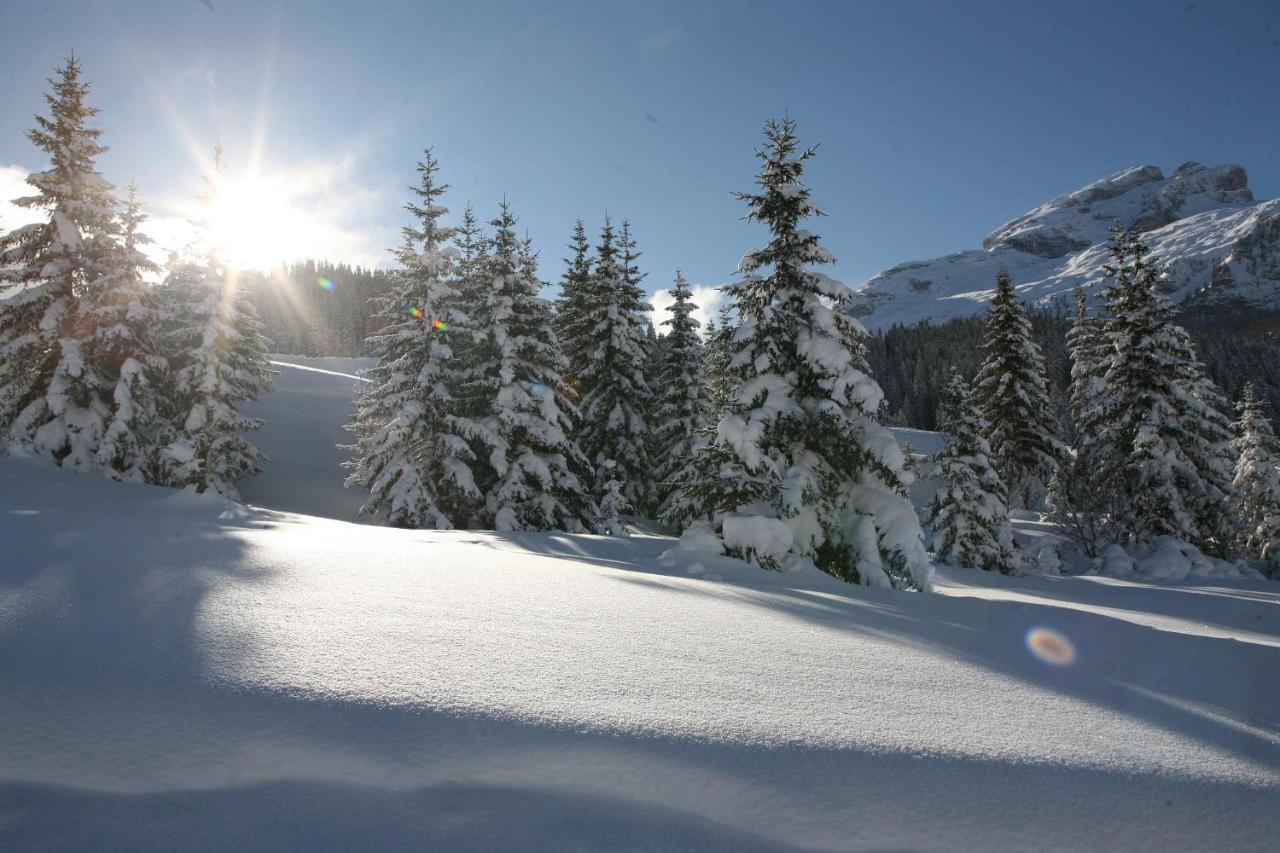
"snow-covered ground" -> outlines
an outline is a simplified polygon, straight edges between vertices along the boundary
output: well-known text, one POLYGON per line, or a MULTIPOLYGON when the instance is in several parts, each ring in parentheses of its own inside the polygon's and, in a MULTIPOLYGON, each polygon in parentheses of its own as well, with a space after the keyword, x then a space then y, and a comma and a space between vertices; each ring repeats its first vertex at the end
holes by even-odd
MULTIPOLYGON (((1273 849, 1280 820, 1280 585, 1259 581, 1146 584, 1107 578, 1007 578, 940 568, 934 595, 850 587, 818 574, 771 574, 730 561, 683 554, 667 538, 403 531, 233 504, 217 498, 78 477, 28 462, 0 459, 0 850, 559 849, 1273 849)), ((294 400, 299 424, 313 423, 284 373, 262 413, 274 418, 274 400, 294 400)), ((302 498, 279 484, 257 494, 259 505, 302 498)), ((305 444, 287 441, 274 448, 282 472, 305 444)))
POLYGON ((244 479, 239 485, 242 499, 249 504, 350 521, 369 521, 368 517, 358 515, 364 494, 341 487, 347 473, 341 466, 351 455, 338 447, 354 439, 342 426, 351 421, 353 395, 361 382, 356 373, 374 365, 374 360, 357 358, 312 358, 273 354, 272 367, 279 372, 271 394, 244 409, 249 416, 265 418, 263 428, 251 434, 250 438, 268 457, 261 474, 244 479))

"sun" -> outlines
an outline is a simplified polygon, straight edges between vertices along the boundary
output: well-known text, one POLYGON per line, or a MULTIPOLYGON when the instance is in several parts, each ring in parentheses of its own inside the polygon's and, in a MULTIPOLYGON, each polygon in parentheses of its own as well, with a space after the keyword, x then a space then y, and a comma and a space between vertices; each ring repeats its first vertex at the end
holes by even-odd
POLYGON ((208 238, 230 266, 241 269, 268 270, 306 255, 321 227, 289 189, 285 181, 268 176, 242 180, 222 179, 217 181, 207 214, 208 238))

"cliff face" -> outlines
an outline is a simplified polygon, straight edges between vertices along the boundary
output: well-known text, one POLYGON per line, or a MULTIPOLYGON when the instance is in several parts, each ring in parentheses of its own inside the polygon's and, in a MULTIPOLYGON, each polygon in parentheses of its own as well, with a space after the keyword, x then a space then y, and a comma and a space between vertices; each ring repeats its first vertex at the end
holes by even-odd
POLYGON ((1167 176, 1156 166, 1138 166, 1123 170, 1040 206, 994 230, 983 242, 983 248, 926 261, 900 264, 872 278, 859 289, 856 311, 871 328, 926 319, 942 320, 984 311, 999 268, 1007 268, 1025 300, 1042 304, 1067 295, 1077 283, 1092 291, 1103 283, 1107 236, 1114 221, 1145 231, 1154 258, 1166 268, 1165 289, 1175 301, 1191 300, 1213 306, 1232 304, 1280 309, 1280 200, 1258 203, 1249 188, 1246 171, 1239 165, 1209 167, 1187 161, 1167 176))

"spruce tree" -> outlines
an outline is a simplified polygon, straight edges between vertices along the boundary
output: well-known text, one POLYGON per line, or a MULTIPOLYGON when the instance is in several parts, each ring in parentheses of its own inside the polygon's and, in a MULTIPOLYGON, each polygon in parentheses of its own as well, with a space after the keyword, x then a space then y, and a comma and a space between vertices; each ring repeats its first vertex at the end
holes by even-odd
POLYGON ((593 292, 591 249, 582 220, 575 223, 573 236, 569 245, 572 256, 565 260, 566 269, 561 282, 561 295, 556 303, 555 328, 567 360, 567 392, 575 405, 581 398, 581 382, 576 378, 587 372, 592 356, 590 345, 594 339, 590 331, 595 326, 593 292))
POLYGON ((1066 451, 1050 486, 1048 503, 1053 517, 1082 548, 1089 557, 1096 557, 1103 547, 1119 537, 1117 524, 1122 513, 1122 494, 1116 483, 1098 477, 1103 449, 1095 437, 1102 431, 1102 406, 1107 359, 1101 319, 1089 315, 1084 289, 1077 285, 1074 291, 1075 303, 1074 315, 1066 337, 1071 360, 1069 397, 1070 431, 1075 437, 1075 444, 1066 451))
MULTIPOLYGON (((617 244, 612 224, 606 219, 597 249, 584 316, 588 318, 573 346, 583 357, 576 378, 581 384, 580 425, 577 441, 595 470, 593 494, 602 505, 607 497, 617 513, 642 511, 649 499, 649 426, 644 416, 652 395, 645 374, 647 359, 646 328, 649 324, 645 313, 652 310, 632 274, 623 269, 634 250, 617 244)), ((617 527, 605 518, 602 527, 617 527)))
POLYGON ((1063 455, 1063 450, 1049 397, 1043 357, 1032 337, 1030 324, 1024 307, 1017 296, 1007 271, 1001 270, 997 276, 996 291, 988 317, 983 345, 984 358, 975 380, 976 401, 991 429, 989 441, 996 466, 1013 499, 1029 509, 1041 498, 1063 455))
MULTIPOLYGON (((169 484, 179 487, 193 486, 198 493, 211 489, 224 496, 238 498, 236 480, 259 471, 262 454, 242 433, 259 427, 262 421, 245 416, 239 408, 269 390, 273 375, 267 357, 267 343, 255 310, 240 282, 239 273, 224 262, 220 248, 212 240, 205 221, 197 222, 197 239, 171 261, 162 292, 171 323, 164 336, 165 350, 173 354, 172 377, 176 435, 164 451, 169 484)), ((215 202, 222 176, 221 146, 217 147, 203 200, 206 212, 215 202)))
POLYGON ((706 381, 708 405, 708 427, 713 432, 720 419, 728 409, 741 371, 730 368, 733 355, 733 339, 736 329, 730 304, 724 303, 718 311, 719 326, 713 320, 708 323, 706 346, 706 381))
POLYGON ((164 474, 161 453, 173 437, 168 388, 168 360, 163 354, 163 332, 174 320, 165 310, 157 290, 145 281, 143 275, 157 269, 141 250, 149 241, 140 229, 145 219, 134 185, 130 183, 126 204, 120 216, 117 243, 107 255, 102 274, 82 299, 81 307, 95 333, 91 343, 92 361, 104 379, 104 391, 110 391, 110 417, 97 453, 99 468, 111 478, 139 482, 163 482, 164 474))
POLYGON ((967 384, 956 372, 946 388, 940 415, 942 426, 950 437, 948 444, 931 459, 936 478, 941 484, 930 505, 928 525, 933 533, 935 549, 942 560, 953 565, 1009 573, 1016 565, 1008 513, 1007 490, 999 474, 987 436, 994 432, 979 408, 967 384))
POLYGON ((554 328, 550 306, 537 295, 541 286, 536 276, 536 258, 527 242, 516 237, 516 218, 504 200, 499 216, 490 222, 493 230, 488 257, 489 290, 469 320, 478 336, 468 354, 482 359, 473 366, 475 379, 468 384, 470 396, 480 403, 480 416, 468 422, 467 434, 484 449, 480 452, 485 524, 501 531, 561 529, 580 532, 594 521, 595 510, 583 481, 591 472, 587 461, 571 437, 574 409, 563 393, 564 358, 554 328))
POLYGON ((1117 539, 1140 540, 1166 534, 1208 550, 1222 552, 1220 512, 1214 508, 1225 498, 1223 451, 1227 438, 1221 413, 1216 412, 1221 397, 1205 377, 1185 332, 1173 322, 1174 309, 1157 289, 1159 274, 1139 233, 1117 231, 1113 234, 1105 300, 1109 316, 1104 323, 1099 351, 1103 353, 1102 387, 1086 420, 1091 432, 1080 439, 1084 452, 1098 466, 1090 475, 1115 486, 1119 497, 1113 513, 1117 539))
POLYGON ((691 315, 697 308, 687 281, 678 271, 672 289, 673 303, 670 309, 671 317, 661 323, 671 330, 664 338, 663 357, 657 382, 658 404, 655 408, 655 460, 657 464, 658 518, 680 529, 697 515, 697 506, 685 490, 693 478, 693 456, 700 443, 698 434, 707 417, 708 408, 704 370, 704 347, 698 336, 699 321, 691 315))
POLYGON ((767 145, 756 153, 762 162, 758 192, 737 195, 748 204, 748 219, 766 224, 772 237, 766 247, 748 252, 740 264, 741 279, 724 288, 740 317, 730 369, 743 372, 713 442, 698 455, 698 479, 691 492, 700 499, 728 553, 772 569, 811 563, 845 580, 883 586, 915 586, 927 581, 928 562, 919 525, 902 477, 903 455, 892 435, 874 419, 883 395, 865 366, 864 331, 849 312, 850 290, 811 267, 835 261, 801 222, 819 212, 802 180, 804 165, 815 151, 799 149, 791 119, 767 123, 767 145))
POLYGON ((1280 561, 1280 447, 1277 443, 1273 428, 1251 384, 1246 385, 1239 406, 1238 435, 1231 444, 1239 455, 1234 471, 1232 505, 1238 520, 1238 547, 1250 558, 1271 562, 1280 561))
POLYGON ((402 228, 403 242, 395 254, 399 267, 392 277, 390 291, 377 302, 386 327, 367 342, 379 361, 366 375, 369 381, 358 396, 355 419, 349 428, 355 435, 348 485, 359 485, 370 491, 362 512, 383 515, 390 524, 401 527, 443 529, 469 525, 484 500, 471 469, 476 459, 467 438, 456 430, 454 391, 461 381, 452 346, 471 334, 465 313, 458 308, 458 291, 453 282, 454 270, 453 230, 440 224, 448 210, 439 203, 448 186, 437 182, 438 163, 429 148, 417 168, 420 184, 409 188, 414 198, 405 205, 414 222, 402 228))
POLYGON ((47 212, 47 219, 0 236, 0 284, 13 286, 7 298, 0 302, 0 439, 70 469, 98 470, 98 450, 111 415, 109 378, 101 375, 89 352, 95 331, 80 307, 80 296, 102 275, 105 258, 114 248, 113 222, 116 204, 110 184, 96 171, 95 158, 107 150, 99 141, 101 131, 87 124, 99 111, 85 102, 90 85, 82 80, 79 63, 72 57, 59 69, 46 98, 50 115, 36 117, 36 125, 26 137, 50 158, 50 167, 26 178, 37 194, 15 200, 18 206, 47 212))

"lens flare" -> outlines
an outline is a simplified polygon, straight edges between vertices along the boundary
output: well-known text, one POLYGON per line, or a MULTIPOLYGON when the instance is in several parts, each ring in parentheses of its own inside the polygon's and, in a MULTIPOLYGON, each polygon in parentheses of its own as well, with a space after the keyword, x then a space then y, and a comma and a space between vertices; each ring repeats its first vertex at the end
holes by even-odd
POLYGON ((415 306, 410 306, 407 310, 412 317, 420 319, 425 315, 422 309, 415 306))
POLYGON ((323 277, 317 277, 317 285, 327 292, 333 293, 336 289, 334 282, 327 278, 323 277))
POLYGON ((433 319, 431 324, 433 329, 437 331, 446 331, 448 328, 447 323, 440 319, 433 319))
POLYGON ((1068 666, 1076 660, 1076 651, 1071 641, 1064 635, 1051 629, 1042 627, 1037 627, 1029 630, 1026 637, 1026 645, 1030 652, 1039 659, 1047 663, 1057 666, 1068 666))

